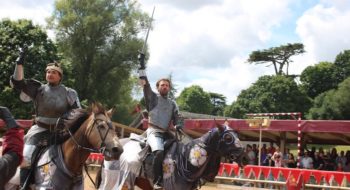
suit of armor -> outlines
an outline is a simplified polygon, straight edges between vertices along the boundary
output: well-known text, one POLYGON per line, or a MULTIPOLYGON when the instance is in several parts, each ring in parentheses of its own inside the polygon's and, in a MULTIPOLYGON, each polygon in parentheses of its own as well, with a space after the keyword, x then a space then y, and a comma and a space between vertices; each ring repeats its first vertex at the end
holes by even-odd
POLYGON ((170 81, 167 79, 162 79, 157 82, 157 86, 159 94, 153 92, 147 79, 144 70, 139 71, 141 82, 143 85, 144 96, 146 104, 146 108, 149 113, 149 123, 147 131, 147 142, 150 146, 154 157, 152 162, 154 174, 154 179, 153 181, 154 185, 154 189, 158 189, 162 188, 163 167, 164 151, 164 133, 168 132, 169 127, 173 121, 173 125, 179 129, 182 128, 183 121, 181 116, 180 116, 178 107, 175 101, 170 99, 167 95, 170 88, 170 81), (165 88, 161 86, 163 85, 167 86, 165 88), (165 91, 161 93, 161 91, 165 89, 165 91))
MULTIPOLYGON (((54 138, 50 138, 52 133, 56 131, 56 127, 61 116, 66 113, 75 108, 80 108, 80 103, 76 91, 63 85, 59 82, 58 84, 43 84, 38 81, 31 79, 23 79, 23 67, 17 64, 13 75, 10 82, 15 89, 21 91, 20 97, 22 101, 33 101, 35 110, 35 125, 32 126, 25 136, 24 153, 23 151, 24 160, 21 171, 21 185, 23 185, 23 181, 26 181, 32 162, 33 153, 38 147, 56 143, 54 138)), ((59 66, 55 65, 49 64, 46 70, 55 70, 59 72, 61 77, 63 72, 59 66)))

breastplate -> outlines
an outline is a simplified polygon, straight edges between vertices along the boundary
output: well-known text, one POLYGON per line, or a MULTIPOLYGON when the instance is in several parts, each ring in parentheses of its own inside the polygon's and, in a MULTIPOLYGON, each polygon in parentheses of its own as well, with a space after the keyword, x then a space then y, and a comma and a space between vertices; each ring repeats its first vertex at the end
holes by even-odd
POLYGON ((157 105, 150 111, 149 116, 149 122, 154 125, 155 125, 164 129, 167 129, 169 126, 172 118, 174 107, 172 100, 158 96, 157 99, 157 105))
POLYGON ((69 105, 67 97, 67 93, 68 93, 65 87, 61 85, 56 86, 54 87, 47 84, 46 84, 39 88, 38 93, 35 100, 37 116, 36 114, 36 120, 43 123, 48 124, 55 124, 58 118, 68 111, 69 107, 69 105))

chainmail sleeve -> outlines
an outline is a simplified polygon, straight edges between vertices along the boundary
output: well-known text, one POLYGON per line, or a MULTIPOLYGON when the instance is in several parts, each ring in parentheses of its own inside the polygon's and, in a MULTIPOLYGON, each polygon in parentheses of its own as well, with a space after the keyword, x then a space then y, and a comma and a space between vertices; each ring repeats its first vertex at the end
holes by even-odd
POLYGON ((147 83, 145 85, 143 89, 145 102, 147 111, 151 111, 157 104, 157 94, 153 92, 150 85, 147 80, 147 83))

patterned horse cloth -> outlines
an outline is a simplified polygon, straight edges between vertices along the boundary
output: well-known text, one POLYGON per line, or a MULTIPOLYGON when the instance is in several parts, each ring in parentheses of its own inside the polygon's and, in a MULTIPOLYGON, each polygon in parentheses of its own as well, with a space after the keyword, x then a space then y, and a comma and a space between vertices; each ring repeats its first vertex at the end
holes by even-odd
MULTIPOLYGON (((209 181, 213 181, 219 170, 221 157, 226 156, 232 156, 233 153, 236 158, 243 153, 243 148, 235 132, 227 126, 224 128, 215 128, 210 131, 201 137, 193 140, 186 144, 179 142, 173 142, 165 151, 165 155, 163 163, 163 181, 164 189, 169 190, 175 190, 179 189, 184 190, 188 190, 197 189, 202 179, 209 181)), ((119 176, 115 182, 114 190, 121 190, 125 184, 130 190, 134 189, 134 184, 136 177, 140 177, 147 178, 151 183, 153 180, 153 175, 151 161, 152 154, 149 154, 143 163, 138 153, 142 151, 139 140, 134 140, 132 139, 123 146, 124 151, 120 158, 119 176)))
POLYGON ((67 168, 64 162, 63 155, 61 148, 62 147, 58 145, 54 145, 49 148, 40 158, 35 171, 35 189, 66 190, 80 190, 84 189, 83 176, 81 175, 76 176, 71 173, 67 168))

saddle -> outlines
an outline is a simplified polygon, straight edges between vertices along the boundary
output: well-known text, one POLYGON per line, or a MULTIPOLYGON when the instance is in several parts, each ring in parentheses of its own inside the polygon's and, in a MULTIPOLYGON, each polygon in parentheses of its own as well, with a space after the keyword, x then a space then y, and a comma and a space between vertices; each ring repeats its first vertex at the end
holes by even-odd
MULTIPOLYGON (((149 144, 147 142, 146 132, 142 133, 144 134, 138 135, 137 135, 133 133, 130 134, 130 139, 135 141, 139 142, 141 149, 142 149, 138 154, 141 162, 143 162, 146 160, 147 156, 151 154, 151 148, 149 144)), ((164 152, 166 153, 169 148, 176 140, 174 136, 169 132, 168 132, 164 134, 165 141, 164 139, 164 152)))

